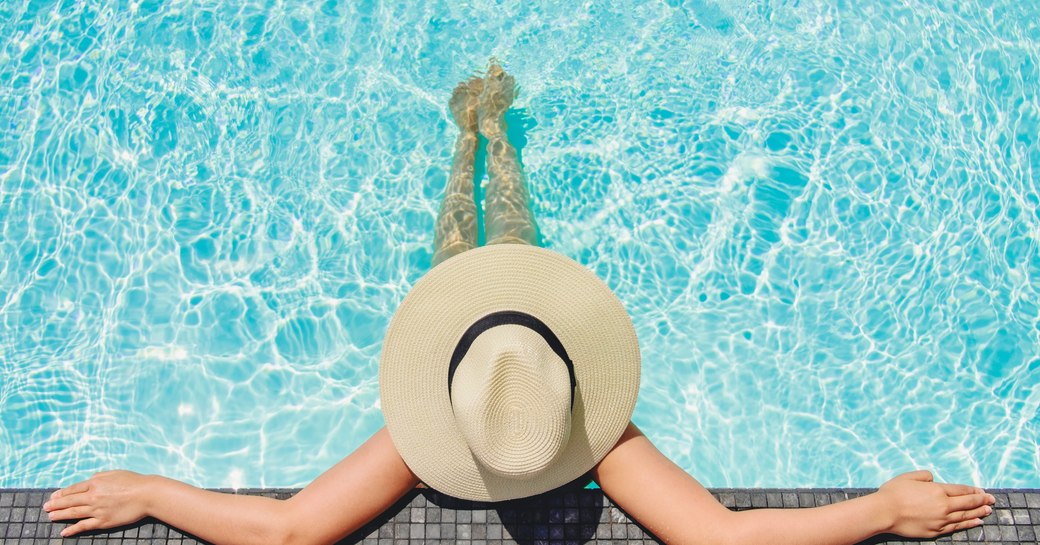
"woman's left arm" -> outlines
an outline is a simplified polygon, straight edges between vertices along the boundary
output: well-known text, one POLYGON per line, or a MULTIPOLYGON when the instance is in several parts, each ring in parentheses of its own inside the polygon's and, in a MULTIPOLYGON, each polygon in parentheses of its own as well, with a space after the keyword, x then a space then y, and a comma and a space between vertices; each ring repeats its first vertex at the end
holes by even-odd
POLYGON ((594 479, 612 500, 659 538, 670 544, 703 543, 735 545, 764 543, 783 544, 847 545, 859 542, 881 533, 895 533, 909 537, 929 537, 979 525, 982 517, 990 513, 994 498, 977 488, 931 482, 931 474, 923 471, 909 473, 888 481, 877 493, 821 507, 801 509, 759 509, 735 512, 724 507, 698 482, 660 453, 634 425, 630 424, 616 446, 593 471, 594 479))

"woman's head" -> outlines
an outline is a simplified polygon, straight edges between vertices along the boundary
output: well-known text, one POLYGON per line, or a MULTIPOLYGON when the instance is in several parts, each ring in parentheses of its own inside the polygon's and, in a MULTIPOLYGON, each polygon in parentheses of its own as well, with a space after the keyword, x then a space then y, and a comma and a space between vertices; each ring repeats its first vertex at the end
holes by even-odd
POLYGON ((392 439, 410 469, 429 485, 444 493, 467 499, 493 501, 531 496, 570 482, 590 470, 617 441, 632 415, 639 384, 639 349, 632 323, 619 300, 591 271, 563 255, 528 245, 492 245, 464 252, 438 265, 419 281, 398 308, 385 338, 380 373, 382 406, 392 439))

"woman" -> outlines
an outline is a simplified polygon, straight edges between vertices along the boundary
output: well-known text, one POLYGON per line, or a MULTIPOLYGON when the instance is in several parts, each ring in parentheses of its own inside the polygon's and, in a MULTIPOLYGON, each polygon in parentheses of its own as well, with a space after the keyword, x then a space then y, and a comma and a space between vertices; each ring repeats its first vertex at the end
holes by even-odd
POLYGON ((456 87, 449 106, 460 129, 447 190, 436 224, 434 268, 417 283, 396 313, 387 334, 379 375, 386 425, 358 449, 288 500, 208 492, 167 478, 122 471, 106 471, 55 492, 43 507, 52 521, 81 519, 62 531, 62 536, 128 524, 149 515, 215 544, 284 543, 333 543, 361 527, 423 481, 448 495, 487 501, 529 496, 560 486, 587 472, 616 504, 666 543, 855 543, 882 532, 924 538, 977 526, 992 510, 993 496, 971 486, 934 483, 928 471, 914 471, 889 480, 874 494, 812 509, 729 511, 696 481, 662 455, 629 420, 638 390, 639 360, 634 331, 620 303, 592 273, 567 258, 535 246, 536 232, 516 151, 505 137, 504 113, 513 100, 514 80, 493 62, 485 79, 475 78, 456 87), (490 179, 486 203, 486 247, 478 249, 473 172, 478 130, 487 140, 487 169, 490 179))

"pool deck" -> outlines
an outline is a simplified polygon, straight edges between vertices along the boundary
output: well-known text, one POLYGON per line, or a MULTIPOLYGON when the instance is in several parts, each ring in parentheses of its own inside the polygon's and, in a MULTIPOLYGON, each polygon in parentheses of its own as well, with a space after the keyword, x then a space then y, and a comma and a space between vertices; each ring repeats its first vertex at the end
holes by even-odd
MULTIPOLYGON (((466 545, 543 544, 577 545, 586 543, 637 544, 660 543, 644 529, 633 522, 598 489, 571 488, 558 490, 529 499, 493 504, 458 500, 428 489, 417 489, 409 493, 377 519, 339 543, 373 545, 405 545, 413 543, 461 543, 466 545)), ((205 543, 153 519, 146 519, 131 526, 65 539, 58 535, 67 523, 49 523, 40 506, 53 489, 0 489, 0 543, 7 545, 32 545, 56 543, 81 544, 172 544, 183 545, 205 543)), ((863 543, 971 543, 1036 544, 1040 535, 1040 489, 991 489, 997 500, 994 512, 982 527, 960 532, 933 540, 909 540, 893 536, 880 536, 863 543)), ((731 509, 812 507, 836 502, 869 493, 871 489, 711 489, 712 494, 731 509)), ((260 495, 282 499, 297 493, 296 489, 242 489, 231 493, 260 495)))

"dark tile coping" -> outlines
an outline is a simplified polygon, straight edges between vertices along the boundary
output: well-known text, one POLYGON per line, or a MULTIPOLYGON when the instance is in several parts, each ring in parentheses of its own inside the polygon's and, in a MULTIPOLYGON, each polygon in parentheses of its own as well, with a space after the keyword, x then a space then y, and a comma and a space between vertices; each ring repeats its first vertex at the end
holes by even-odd
MULTIPOLYGON (((484 503, 459 500, 428 489, 417 489, 409 493, 379 517, 342 541, 341 545, 408 545, 412 543, 461 543, 466 545, 547 544, 574 545, 593 543, 636 545, 660 543, 618 508, 599 489, 565 488, 532 498, 500 503, 484 503)), ((44 499, 55 489, 0 489, 0 543, 5 545, 74 544, 171 544, 184 545, 205 543, 153 519, 147 519, 119 529, 94 532, 64 540, 58 533, 68 524, 49 522, 41 509, 44 499)), ((878 536, 863 544, 946 543, 1038 544, 1040 536, 1040 489, 990 489, 997 500, 994 512, 982 527, 960 532, 933 540, 909 540, 893 536, 878 536)), ((760 508, 793 508, 825 505, 870 493, 874 489, 711 489, 712 494, 726 507, 737 510, 760 508)), ((256 495, 285 499, 296 493, 299 489, 216 489, 221 492, 256 495)))

